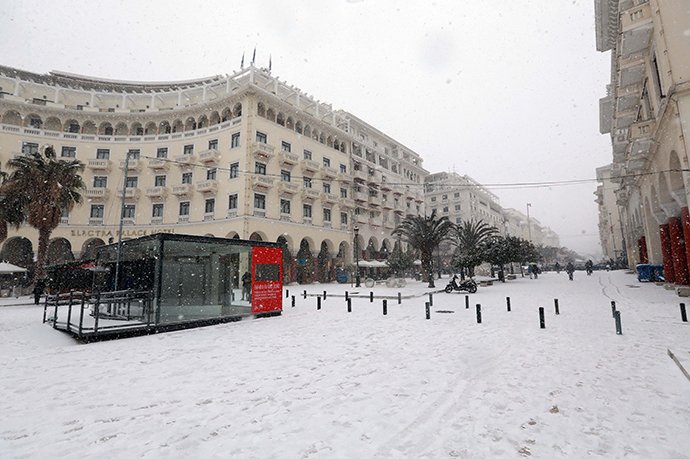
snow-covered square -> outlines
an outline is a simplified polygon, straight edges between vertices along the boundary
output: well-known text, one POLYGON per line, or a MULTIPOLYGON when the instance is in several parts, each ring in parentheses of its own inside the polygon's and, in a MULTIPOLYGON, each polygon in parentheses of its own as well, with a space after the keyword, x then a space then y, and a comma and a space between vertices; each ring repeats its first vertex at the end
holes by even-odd
MULTIPOLYGON (((479 289, 466 309, 464 293, 435 293, 430 320, 425 319, 426 285, 414 282, 400 290, 407 300, 388 299, 388 315, 382 315, 382 299, 369 300, 370 288, 355 289, 351 314, 342 295, 347 287, 335 284, 285 287, 297 297, 295 308, 286 297, 283 316, 84 345, 40 322, 44 309, 32 305, 8 306, 17 300, 4 298, 0 313, 0 457, 116 457, 367 458, 589 457, 690 458, 690 382, 667 353, 670 349, 685 367, 690 369, 690 324, 681 322, 678 296, 656 285, 638 283, 634 275, 618 272, 576 273, 571 283, 565 274, 546 273, 534 281, 526 277, 479 289), (617 336, 610 304, 613 299, 621 313, 623 334, 617 336), (329 292, 319 311, 314 296, 302 298, 304 288, 310 293, 329 292), (545 308, 545 329, 539 327, 538 307, 545 308), (481 303, 482 324, 476 322, 476 306, 481 303), (553 301, 558 298, 560 314, 556 316, 553 301), (511 312, 505 307, 509 295, 511 312)), ((398 290, 375 286, 374 295, 396 295, 398 290)), ((449 279, 436 280, 439 291, 449 279)))

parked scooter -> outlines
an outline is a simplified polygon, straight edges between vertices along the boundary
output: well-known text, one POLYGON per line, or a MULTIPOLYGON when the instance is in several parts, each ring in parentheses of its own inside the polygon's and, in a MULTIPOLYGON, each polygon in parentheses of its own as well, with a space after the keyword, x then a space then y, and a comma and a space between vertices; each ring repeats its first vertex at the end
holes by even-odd
POLYGON ((444 290, 446 293, 450 293, 454 291, 467 291, 470 293, 476 293, 477 289, 477 284, 472 278, 468 278, 463 281, 458 282, 458 278, 455 274, 444 290))

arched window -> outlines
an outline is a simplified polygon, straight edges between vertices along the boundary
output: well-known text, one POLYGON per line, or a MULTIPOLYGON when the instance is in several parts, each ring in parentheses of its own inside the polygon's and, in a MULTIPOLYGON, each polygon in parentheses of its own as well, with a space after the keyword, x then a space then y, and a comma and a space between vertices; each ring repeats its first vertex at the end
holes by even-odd
POLYGON ((241 117, 242 115, 242 105, 241 103, 237 103, 233 108, 233 117, 241 117))

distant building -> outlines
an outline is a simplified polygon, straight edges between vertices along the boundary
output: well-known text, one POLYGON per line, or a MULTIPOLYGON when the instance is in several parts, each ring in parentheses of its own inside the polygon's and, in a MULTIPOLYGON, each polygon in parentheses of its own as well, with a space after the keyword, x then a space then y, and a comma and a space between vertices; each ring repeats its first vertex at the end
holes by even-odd
POLYGON ((598 185, 595 194, 599 210, 599 229, 600 241, 603 254, 606 259, 617 260, 625 255, 626 249, 626 245, 623 236, 623 229, 621 225, 619 208, 616 204, 616 197, 615 190, 618 188, 610 181, 612 170, 612 165, 608 165, 596 168, 597 180, 602 183, 598 185))
POLYGON ((667 280, 680 284, 689 284, 688 265, 690 242, 690 215, 688 211, 688 155, 690 140, 684 127, 690 122, 690 45, 687 32, 690 25, 690 13, 687 0, 595 0, 597 51, 611 51, 611 83, 607 87, 607 95, 600 100, 600 127, 602 134, 611 134, 612 160, 609 173, 600 175, 605 191, 607 186, 615 187, 615 203, 602 193, 600 201, 600 231, 608 232, 619 214, 623 235, 620 242, 603 234, 602 242, 621 244, 630 266, 647 261, 663 264, 667 280))
POLYGON ((438 216, 446 216, 454 223, 471 220, 477 221, 481 220, 492 226, 500 228, 503 222, 502 211, 498 197, 473 179, 466 175, 462 175, 452 172, 437 172, 425 177, 425 204, 428 212, 435 210, 438 216))
POLYGON ((425 179, 425 204, 427 212, 436 211, 438 216, 446 216, 454 223, 458 224, 464 221, 482 221, 497 228, 500 234, 519 237, 531 241, 536 245, 542 245, 560 247, 559 236, 532 216, 528 219, 526 215, 514 209, 504 209, 500 204, 499 198, 484 186, 470 177, 453 172, 440 172, 430 174, 425 179))

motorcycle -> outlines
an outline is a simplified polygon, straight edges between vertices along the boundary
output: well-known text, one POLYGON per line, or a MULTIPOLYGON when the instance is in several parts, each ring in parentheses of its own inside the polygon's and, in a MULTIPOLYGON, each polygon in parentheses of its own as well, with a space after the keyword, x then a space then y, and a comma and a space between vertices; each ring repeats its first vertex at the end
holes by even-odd
POLYGON ((477 284, 472 278, 468 278, 458 283, 457 280, 458 278, 455 274, 444 290, 446 293, 450 293, 454 291, 467 291, 470 293, 476 293, 477 289, 477 284))

